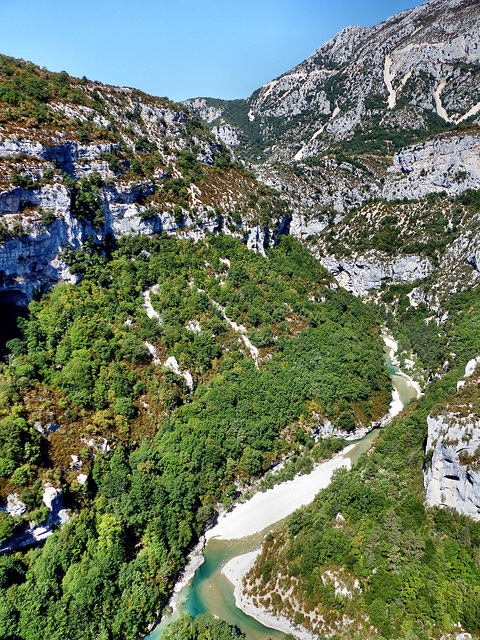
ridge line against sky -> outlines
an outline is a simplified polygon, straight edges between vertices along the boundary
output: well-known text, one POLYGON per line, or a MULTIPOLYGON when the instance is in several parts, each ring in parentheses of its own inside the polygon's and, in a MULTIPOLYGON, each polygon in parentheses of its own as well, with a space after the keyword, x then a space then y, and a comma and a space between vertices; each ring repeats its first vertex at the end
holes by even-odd
POLYGON ((342 29, 353 24, 372 26, 399 12, 421 3, 410 0, 336 0, 245 0, 241 3, 223 3, 218 0, 178 0, 174 2, 139 0, 134 4, 123 0, 71 1, 64 3, 52 0, 0 0, 0 20, 3 26, 0 53, 32 61, 53 71, 66 70, 69 74, 115 85, 135 87, 148 93, 178 100, 201 96, 229 99, 248 97, 253 91, 301 62, 342 29))

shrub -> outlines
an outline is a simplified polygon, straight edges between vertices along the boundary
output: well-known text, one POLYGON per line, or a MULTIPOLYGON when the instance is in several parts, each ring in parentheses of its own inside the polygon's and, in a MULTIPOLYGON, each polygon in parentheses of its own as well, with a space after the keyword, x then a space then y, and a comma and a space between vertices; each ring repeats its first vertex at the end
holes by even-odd
POLYGON ((78 219, 85 222, 90 222, 94 228, 98 229, 102 227, 104 223, 103 204, 94 187, 92 188, 87 182, 80 187, 75 185, 72 190, 71 199, 71 213, 78 219))
POLYGON ((51 210, 45 210, 41 209, 40 211, 42 224, 46 227, 54 223, 57 219, 55 213, 51 210))

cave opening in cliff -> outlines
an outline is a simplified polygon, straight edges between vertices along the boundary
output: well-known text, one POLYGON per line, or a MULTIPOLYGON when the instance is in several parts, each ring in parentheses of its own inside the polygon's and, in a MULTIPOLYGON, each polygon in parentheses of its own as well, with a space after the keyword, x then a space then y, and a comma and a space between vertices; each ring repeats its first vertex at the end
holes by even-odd
POLYGON ((8 341, 21 336, 18 325, 18 321, 20 317, 26 317, 28 300, 23 292, 14 289, 0 292, 0 308, 1 312, 0 329, 0 354, 3 358, 6 353, 6 344, 8 341))

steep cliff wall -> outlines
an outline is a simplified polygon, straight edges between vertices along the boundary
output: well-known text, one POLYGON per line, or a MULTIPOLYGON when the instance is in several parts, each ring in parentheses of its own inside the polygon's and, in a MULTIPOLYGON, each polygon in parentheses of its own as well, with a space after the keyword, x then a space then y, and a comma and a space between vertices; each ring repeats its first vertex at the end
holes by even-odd
POLYGON ((363 296, 373 289, 380 289, 383 282, 405 283, 423 279, 431 273, 433 268, 430 260, 414 255, 409 256, 389 257, 383 256, 383 261, 375 251, 370 251, 366 255, 338 260, 333 256, 324 257, 320 260, 323 265, 335 278, 339 284, 356 295, 363 296))
POLYGON ((392 166, 387 170, 382 195, 388 200, 405 198, 414 199, 424 196, 429 193, 443 191, 451 195, 459 194, 469 188, 478 188, 480 184, 480 135, 476 131, 475 134, 462 136, 454 135, 439 137, 422 144, 407 147, 395 155, 392 166))
POLYGON ((469 362, 466 367, 464 380, 459 383, 459 391, 446 406, 434 415, 429 415, 427 419, 428 429, 428 437, 426 446, 427 464, 424 476, 427 503, 431 506, 448 506, 477 520, 480 520, 480 415, 478 409, 478 387, 479 373, 477 369, 478 358, 469 362))
POLYGON ((88 237, 97 243, 126 234, 174 233, 183 237, 199 238, 209 232, 222 232, 240 237, 250 248, 261 252, 285 226, 288 215, 286 205, 273 190, 262 186, 238 164, 233 156, 207 129, 196 116, 180 105, 130 89, 113 87, 47 72, 29 63, 0 56, 0 85, 16 99, 10 106, 0 100, 0 295, 24 303, 59 279, 74 281, 62 254, 65 249, 79 249, 88 237), (15 75, 22 78, 26 94, 18 93, 10 78, 15 75), (17 103, 30 105, 35 118, 27 118, 17 103), (43 87, 42 100, 39 105, 36 92, 28 93, 29 86, 43 87))

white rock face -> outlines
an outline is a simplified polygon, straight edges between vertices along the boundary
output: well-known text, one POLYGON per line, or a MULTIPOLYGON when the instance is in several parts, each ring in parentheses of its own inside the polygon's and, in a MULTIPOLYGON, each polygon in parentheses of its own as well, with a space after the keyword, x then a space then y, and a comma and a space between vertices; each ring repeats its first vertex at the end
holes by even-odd
POLYGON ((20 292, 29 300, 33 297, 33 293, 36 288, 46 288, 52 283, 60 279, 75 282, 76 278, 71 275, 64 261, 58 257, 63 247, 68 246, 73 249, 79 248, 85 238, 92 230, 87 229, 67 213, 44 231, 35 231, 21 239, 17 238, 8 241, 0 247, 0 273, 3 282, 0 289, 12 290, 20 292))
POLYGON ((188 389, 192 391, 194 382, 191 374, 188 370, 182 371, 181 370, 177 361, 174 356, 170 356, 165 362, 163 366, 170 370, 177 375, 181 376, 185 379, 188 389))
POLYGON ((460 421, 456 416, 449 415, 435 417, 427 416, 428 434, 426 453, 432 452, 431 462, 424 474, 424 481, 427 503, 431 506, 448 506, 476 520, 480 520, 480 471, 465 463, 470 458, 478 456, 480 444, 480 420, 474 416, 468 416, 460 421))
POLYGON ((239 146, 242 142, 244 135, 240 128, 234 126, 230 124, 224 124, 213 127, 211 130, 214 135, 227 145, 231 147, 235 147, 239 146))
POLYGON ((310 235, 320 234, 328 225, 328 222, 324 220, 321 221, 317 220, 306 220, 305 217, 294 213, 291 220, 289 230, 290 235, 292 235, 301 239, 305 238, 310 235))
POLYGON ((11 515, 12 517, 17 516, 21 516, 26 510, 26 504, 20 500, 18 494, 14 493, 7 496, 7 504, 5 509, 7 513, 11 515))
POLYGON ((265 229, 259 226, 256 226, 249 231, 247 238, 247 248, 248 248, 257 252, 264 256, 265 255, 266 235, 267 233, 265 229))
POLYGON ((98 143, 83 145, 73 141, 68 141, 58 146, 47 146, 43 145, 39 142, 34 142, 26 140, 19 140, 7 139, 0 143, 0 157, 7 157, 12 155, 21 153, 27 156, 58 163, 63 166, 79 169, 78 162, 92 162, 98 160, 102 154, 111 151, 118 146, 111 143, 102 144, 98 143))
POLYGON ((158 355, 156 347, 147 341, 144 342, 144 343, 148 350, 152 358, 155 365, 161 365, 161 361, 158 355))
POLYGON ((477 356, 477 357, 467 362, 464 375, 465 377, 469 377, 473 375, 477 367, 480 363, 480 356, 477 356))
POLYGON ((142 293, 144 300, 144 304, 142 305, 147 314, 148 318, 152 319, 154 318, 158 320, 159 324, 163 323, 160 316, 156 310, 153 307, 151 300, 151 293, 156 294, 158 293, 159 289, 158 285, 154 285, 152 288, 142 293))
POLYGON ((480 136, 466 135, 464 136, 453 136, 437 138, 415 146, 407 147, 395 155, 393 166, 388 170, 382 195, 388 200, 405 197, 410 199, 423 197, 428 193, 445 191, 450 195, 456 195, 470 188, 477 189, 480 185, 480 136))
POLYGON ((81 442, 92 448, 96 451, 100 451, 105 454, 107 453, 112 449, 108 443, 107 439, 101 438, 101 442, 96 441, 92 438, 88 439, 82 436, 81 442))
POLYGON ((433 268, 429 260, 420 256, 411 255, 406 257, 392 258, 384 256, 382 262, 374 252, 369 252, 367 255, 345 260, 338 260, 333 256, 329 256, 320 260, 322 264, 335 278, 340 285, 358 296, 363 296, 373 289, 379 289, 383 280, 390 280, 401 282, 412 282, 418 279, 422 279, 431 273, 433 268))
MULTIPOLYGON (((67 511, 63 506, 62 493, 62 489, 45 484, 42 498, 45 505, 49 509, 46 519, 37 526, 35 522, 31 522, 28 528, 6 540, 0 547, 0 553, 35 544, 44 540, 52 534, 54 526, 61 526, 69 521, 70 516, 67 511)), ((13 516, 21 516, 26 510, 26 505, 19 501, 17 494, 8 495, 6 511, 13 516)))
POLYGON ((465 378, 471 377, 475 372, 477 367, 480 363, 480 356, 477 357, 467 362, 465 369, 464 378, 459 380, 457 383, 457 392, 467 384, 467 380, 465 378))
MULTIPOLYGON (((25 202, 54 212, 57 219, 45 229, 42 225, 39 216, 25 230, 25 235, 5 241, 0 247, 0 293, 7 292, 23 304, 31 300, 36 289, 43 291, 59 280, 76 283, 78 279, 70 273, 67 265, 60 255, 64 248, 75 250, 81 247, 88 236, 99 242, 111 235, 117 238, 123 235, 149 235, 165 232, 196 240, 205 236, 206 232, 218 232, 218 220, 209 216, 209 211, 201 211, 194 220, 190 214, 185 213, 183 225, 176 222, 172 213, 161 210, 154 219, 142 220, 141 215, 143 207, 137 203, 138 185, 118 183, 111 187, 103 187, 98 194, 103 204, 105 224, 100 230, 94 229, 90 223, 80 221, 70 214, 70 195, 64 184, 56 183, 31 191, 15 188, 0 193, 0 218, 7 222, 14 221, 25 202)), ((60 157, 63 166, 70 166, 73 176, 80 170, 85 174, 100 168, 93 161, 113 145, 97 145, 83 146, 73 142, 57 147, 47 147, 39 143, 7 140, 0 144, 0 157, 17 151, 39 159, 60 157), (83 159, 81 165, 76 161, 83 159)), ((264 243, 269 240, 267 230, 246 225, 236 235, 243 238, 250 248, 264 253, 264 243)), ((152 184, 142 186, 142 195, 149 195, 153 190, 152 184)), ((145 308, 152 318, 152 309, 147 291, 145 302, 145 308)))
POLYGON ((200 323, 196 320, 194 319, 189 321, 186 325, 186 329, 195 333, 201 333, 202 329, 200 323))
POLYGON ((204 98, 193 98, 195 99, 190 99, 183 102, 186 106, 194 111, 207 123, 211 123, 223 115, 224 111, 224 107, 220 106, 214 106, 207 104, 207 100, 204 98))
POLYGON ((248 331, 244 325, 238 324, 226 316, 225 312, 225 308, 223 307, 217 302, 211 299, 212 304, 216 307, 221 314, 223 320, 225 320, 230 326, 239 336, 240 340, 242 341, 249 352, 251 357, 255 361, 255 365, 258 370, 259 355, 259 351, 257 347, 252 343, 248 337, 248 331))
POLYGON ((78 456, 74 454, 71 454, 71 460, 72 458, 71 466, 74 470, 79 471, 81 468, 83 463, 82 462, 78 456))

